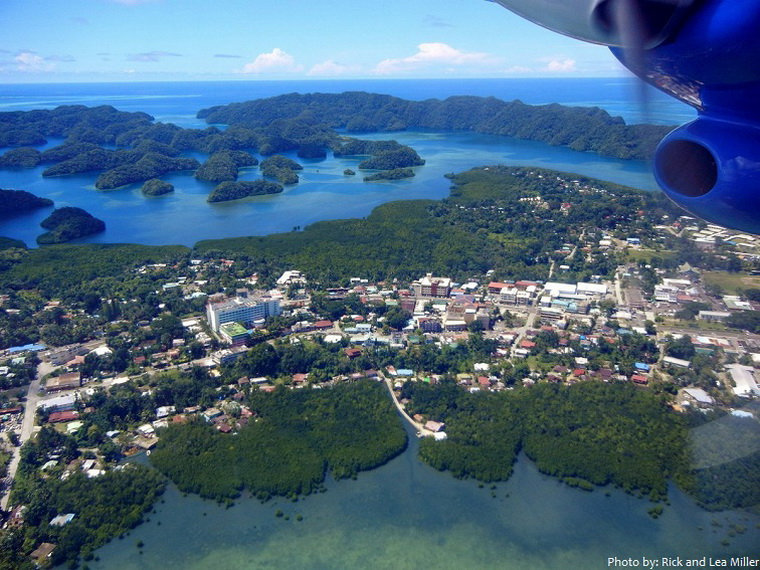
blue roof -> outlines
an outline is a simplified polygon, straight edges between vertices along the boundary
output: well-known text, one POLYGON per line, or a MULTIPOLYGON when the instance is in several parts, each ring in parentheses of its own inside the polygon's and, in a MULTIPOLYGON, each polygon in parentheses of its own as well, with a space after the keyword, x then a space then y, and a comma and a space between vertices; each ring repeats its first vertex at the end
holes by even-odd
POLYGON ((27 344, 27 345, 12 347, 8 349, 10 353, 13 353, 27 351, 38 351, 45 350, 47 347, 41 344, 27 344))
POLYGON ((414 374, 413 370, 407 369, 397 369, 397 375, 402 376, 411 376, 414 374))
POLYGON ((634 367, 637 369, 646 371, 650 370, 650 366, 648 364, 640 362, 636 362, 635 364, 634 362, 634 367))

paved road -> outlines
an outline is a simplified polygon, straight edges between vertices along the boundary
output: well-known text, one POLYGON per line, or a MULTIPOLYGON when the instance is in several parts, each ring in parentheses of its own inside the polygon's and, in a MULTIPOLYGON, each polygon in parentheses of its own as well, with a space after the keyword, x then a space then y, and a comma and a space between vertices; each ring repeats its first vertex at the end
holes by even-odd
POLYGON ((399 401, 393 389, 393 384, 391 380, 383 375, 381 375, 389 391, 395 406, 404 419, 417 430, 417 432, 423 436, 432 436, 434 433, 426 429, 423 424, 415 421, 408 414, 399 401))
POLYGON ((517 329, 518 335, 514 341, 510 353, 510 357, 515 357, 515 350, 520 347, 518 346, 523 339, 527 331, 532 329, 538 314, 539 307, 534 306, 529 309, 529 313, 524 326, 517 329))
MULTIPOLYGON (((49 363, 43 362, 38 365, 36 378, 30 383, 27 396, 22 424, 21 432, 19 438, 22 445, 29 440, 33 432, 37 403, 40 399, 39 389, 42 377, 51 372, 56 367, 49 363)), ((8 467, 8 477, 10 481, 14 479, 20 460, 20 446, 14 448, 12 457, 8 467)), ((10 486, 4 492, 0 502, 0 509, 7 510, 10 491, 10 486)))

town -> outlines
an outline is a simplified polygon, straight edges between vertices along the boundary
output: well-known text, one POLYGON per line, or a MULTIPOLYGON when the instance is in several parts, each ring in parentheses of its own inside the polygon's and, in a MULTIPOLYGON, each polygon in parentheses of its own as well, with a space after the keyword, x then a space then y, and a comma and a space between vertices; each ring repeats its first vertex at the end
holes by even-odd
MULTIPOLYGON (((396 407, 418 436, 446 440, 446 422, 411 408, 403 388, 410 383, 438 384, 450 380, 469 393, 526 390, 537 384, 626 383, 667 396, 674 412, 719 410, 741 417, 755 417, 747 405, 760 395, 760 322, 760 278, 745 271, 709 271, 685 262, 656 263, 669 258, 661 243, 674 235, 701 251, 714 252, 729 248, 741 267, 758 267, 760 240, 685 217, 665 217, 649 227, 646 236, 584 228, 551 255, 547 279, 496 280, 494 269, 462 279, 426 273, 406 282, 398 279, 375 281, 359 276, 326 286, 295 267, 275 277, 241 272, 239 260, 220 257, 187 258, 173 263, 150 263, 127 269, 123 279, 140 295, 89 299, 76 306, 32 292, 10 292, 0 297, 6 321, 39 328, 42 336, 34 342, 5 348, 0 356, 0 382, 3 388, 1 416, 6 467, 2 503, 6 528, 23 527, 25 504, 15 504, 11 493, 18 468, 64 479, 81 472, 93 480, 120 466, 120 458, 155 449, 165 428, 199 418, 224 434, 235 434, 258 418, 246 403, 249 393, 294 389, 319 389, 366 379, 384 383, 396 407), (577 282, 578 267, 617 259, 613 271, 577 282), (55 441, 51 448, 33 458, 21 450, 37 433, 55 441), (77 449, 64 452, 49 430, 66 437, 77 449)), ((31 555, 43 565, 56 546, 45 541, 31 555)), ((78 513, 58 513, 46 524, 64 527, 78 513)), ((522 199, 522 204, 538 211, 547 208, 541 199, 522 199)), ((569 203, 560 204, 560 212, 572 209, 569 203)))

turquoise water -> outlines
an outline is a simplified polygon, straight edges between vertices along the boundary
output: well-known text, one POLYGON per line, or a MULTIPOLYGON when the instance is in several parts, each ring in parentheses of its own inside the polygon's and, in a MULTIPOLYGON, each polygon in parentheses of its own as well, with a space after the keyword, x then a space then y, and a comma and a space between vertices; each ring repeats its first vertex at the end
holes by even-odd
MULTIPOLYGON (((646 163, 616 160, 539 143, 473 133, 405 132, 373 135, 366 138, 394 138, 415 148, 427 162, 412 180, 367 184, 361 182, 361 173, 354 178, 342 175, 344 168, 356 168, 357 159, 327 157, 324 161, 305 161, 300 183, 277 195, 256 197, 224 204, 208 204, 205 200, 213 185, 195 180, 190 173, 177 173, 164 177, 176 186, 173 194, 150 198, 142 196, 139 184, 106 193, 94 189, 95 174, 44 179, 40 176, 44 168, 0 171, 0 188, 22 189, 55 200, 55 207, 79 206, 106 222, 107 231, 82 241, 108 243, 177 244, 191 245, 202 239, 271 234, 322 220, 367 216, 375 206, 392 200, 426 198, 439 199, 448 195, 449 183, 442 175, 488 164, 545 166, 646 189, 657 188, 646 163)), ((632 122, 641 119, 633 81, 625 78, 603 79, 545 79, 298 81, 283 82, 263 81, 200 83, 160 83, 0 85, 0 112, 50 108, 63 104, 112 105, 121 110, 150 112, 158 121, 173 122, 184 127, 205 127, 205 123, 195 118, 196 111, 209 106, 292 92, 338 92, 355 89, 385 93, 409 99, 442 98, 455 94, 493 96, 507 100, 518 99, 531 104, 557 102, 569 105, 597 105, 632 122)), ((42 231, 38 223, 50 214, 51 208, 0 223, 0 235, 21 239, 31 246, 42 231)), ((659 93, 653 93, 650 120, 674 124, 694 117, 693 110, 659 93)), ((259 177, 255 168, 242 174, 242 181, 259 177)), ((61 141, 49 141, 48 147, 61 141)))
POLYGON ((409 450, 376 471, 361 473, 356 481, 328 482, 328 492, 293 502, 278 500, 264 504, 245 498, 229 509, 193 496, 184 497, 172 486, 146 523, 96 552, 100 560, 89 565, 93 568, 110 569, 180 568, 187 569, 398 569, 436 568, 445 569, 606 569, 608 557, 647 558, 757 555, 760 542, 759 517, 733 513, 709 513, 700 509, 676 489, 670 489, 671 504, 657 521, 646 513, 652 504, 612 489, 598 489, 590 493, 571 488, 539 473, 530 461, 521 457, 511 479, 492 488, 469 481, 460 481, 430 468, 416 459, 417 442, 413 435, 409 450), (748 527, 746 534, 731 538, 728 546, 721 545, 731 523, 748 527), (280 508, 291 520, 274 516, 280 508))
MULTIPOLYGON (((416 177, 408 180, 364 184, 361 171, 355 176, 342 175, 345 168, 357 169, 359 159, 330 157, 321 161, 295 159, 304 165, 299 184, 287 187, 282 194, 255 197, 221 204, 208 204, 205 199, 214 185, 196 180, 189 171, 161 177, 175 185, 175 193, 157 197, 143 197, 138 184, 114 191, 99 191, 94 188, 95 174, 48 178, 41 178, 42 167, 0 171, 0 188, 22 189, 53 200, 56 206, 78 206, 106 222, 106 231, 82 241, 104 243, 179 244, 191 245, 202 239, 268 234, 289 231, 295 226, 305 226, 316 221, 367 216, 375 206, 389 201, 422 198, 439 199, 448 195, 449 183, 443 174, 466 170, 476 166, 495 164, 541 166, 595 177, 644 189, 656 189, 647 164, 641 161, 623 161, 534 142, 474 133, 446 133, 405 132, 392 134, 393 138, 416 149, 426 161, 425 166, 415 168, 416 177)), ((39 224, 53 208, 47 208, 0 223, 0 235, 21 239, 32 247, 41 231, 39 224)), ((240 180, 252 180, 260 177, 258 170, 253 168, 242 171, 240 180)), ((390 138, 389 134, 372 134, 364 138, 390 138)))

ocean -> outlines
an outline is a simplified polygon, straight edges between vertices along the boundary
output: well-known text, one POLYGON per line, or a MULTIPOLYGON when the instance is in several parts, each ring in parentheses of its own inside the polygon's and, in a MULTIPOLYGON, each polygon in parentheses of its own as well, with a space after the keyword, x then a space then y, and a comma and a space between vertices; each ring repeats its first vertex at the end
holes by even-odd
MULTIPOLYGON (((0 187, 25 190, 54 200, 55 207, 78 206, 106 222, 106 231, 80 241, 100 243, 182 244, 190 246, 202 239, 279 233, 322 220, 367 216, 374 207, 391 200, 446 197, 450 188, 444 174, 490 164, 539 166, 586 175, 643 189, 657 189, 648 164, 642 161, 624 161, 529 141, 466 132, 438 133, 408 131, 399 133, 374 134, 371 138, 393 138, 416 149, 426 162, 411 180, 366 184, 357 177, 344 177, 343 169, 356 167, 358 159, 329 157, 324 160, 305 160, 300 183, 286 188, 282 194, 257 197, 231 203, 207 204, 206 197, 214 185, 198 181, 186 172, 163 177, 176 186, 173 194, 151 198, 143 197, 139 184, 108 192, 95 190, 93 174, 42 179, 43 167, 0 171, 0 187)), ((212 106, 294 92, 340 92, 359 89, 416 100, 462 95, 491 96, 533 104, 559 103, 580 106, 599 106, 632 122, 642 119, 633 78, 604 79, 551 79, 272 81, 75 84, 26 84, 0 86, 0 112, 50 108, 62 105, 111 105, 123 111, 145 111, 160 121, 195 129, 208 126, 195 116, 199 110, 212 106)), ((675 125, 695 116, 690 108, 652 89, 648 121, 675 125)), ((20 239, 33 248, 40 232, 39 224, 52 210, 43 209, 0 223, 0 235, 20 239)), ((260 177, 256 168, 241 172, 241 181, 260 177)), ((54 140, 41 148, 61 143, 54 140)))

